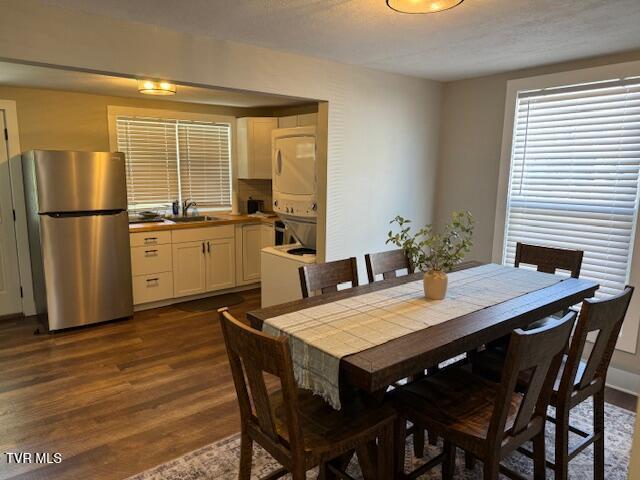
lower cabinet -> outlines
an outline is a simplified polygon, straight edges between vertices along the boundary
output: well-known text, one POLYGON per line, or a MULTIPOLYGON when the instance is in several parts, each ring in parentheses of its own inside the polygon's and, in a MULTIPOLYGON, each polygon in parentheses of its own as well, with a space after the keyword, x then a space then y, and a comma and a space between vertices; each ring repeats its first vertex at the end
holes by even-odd
POLYGON ((235 287, 236 282, 235 279, 235 242, 234 238, 207 240, 206 269, 206 290, 211 291, 235 287))
POLYGON ((134 303, 135 305, 165 300, 173 297, 173 277, 172 272, 167 272, 158 273, 134 276, 132 281, 134 303))
POLYGON ((174 297, 180 297, 236 287, 235 262, 235 242, 232 228, 216 227, 203 229, 195 229, 187 232, 182 232, 175 240, 186 240, 192 238, 201 238, 197 240, 174 242, 172 246, 173 250, 173 289, 174 297))
POLYGON ((175 243, 172 245, 173 255, 173 290, 174 297, 178 297, 203 293, 206 291, 206 268, 205 245, 204 241, 193 241, 195 242, 175 243))
POLYGON ((259 281, 261 277, 260 262, 261 250, 266 247, 275 245, 275 234, 273 225, 259 224, 242 225, 242 246, 241 259, 242 267, 240 270, 242 274, 242 283, 251 283, 259 281))

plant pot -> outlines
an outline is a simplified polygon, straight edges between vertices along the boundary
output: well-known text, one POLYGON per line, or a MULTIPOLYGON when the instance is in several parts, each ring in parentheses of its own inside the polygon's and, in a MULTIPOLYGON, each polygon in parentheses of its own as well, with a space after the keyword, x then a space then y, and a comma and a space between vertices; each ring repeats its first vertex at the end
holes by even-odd
POLYGON ((448 282, 448 277, 446 273, 441 271, 432 271, 424 273, 424 290, 426 298, 436 300, 441 300, 445 298, 447 292, 448 282))

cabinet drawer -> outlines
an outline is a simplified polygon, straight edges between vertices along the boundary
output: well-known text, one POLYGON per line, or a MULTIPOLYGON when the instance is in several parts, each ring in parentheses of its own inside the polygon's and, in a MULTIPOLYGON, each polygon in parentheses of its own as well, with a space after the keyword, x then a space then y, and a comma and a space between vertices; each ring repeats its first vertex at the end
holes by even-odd
POLYGON ((133 276, 133 293, 134 303, 135 305, 168 299, 173 297, 173 278, 171 272, 165 272, 156 274, 133 276))
POLYGON ((176 230, 172 230, 172 243, 179 243, 199 241, 223 238, 230 238, 234 237, 234 225, 225 225, 223 226, 199 228, 176 230))
POLYGON ((131 247, 144 246, 149 246, 165 244, 171 244, 171 231, 152 231, 148 232, 130 233, 130 243, 131 247))
POLYGON ((172 270, 172 251, 170 243, 161 245, 143 246, 131 248, 132 273, 134 276, 141 275, 145 275, 155 273, 168 272, 172 270))

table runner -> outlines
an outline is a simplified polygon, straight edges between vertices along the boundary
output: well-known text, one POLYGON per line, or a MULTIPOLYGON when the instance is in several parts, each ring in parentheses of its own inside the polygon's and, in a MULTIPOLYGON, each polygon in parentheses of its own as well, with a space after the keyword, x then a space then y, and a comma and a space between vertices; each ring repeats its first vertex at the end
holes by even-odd
POLYGON ((339 366, 341 358, 387 342, 400 337, 552 285, 562 280, 562 277, 526 269, 520 269, 492 264, 456 271, 449 274, 449 286, 446 299, 440 300, 429 300, 424 297, 423 284, 420 280, 308 308, 268 319, 263 323, 263 332, 273 335, 285 335, 289 337, 295 377, 299 387, 312 390, 315 394, 320 395, 337 410, 341 409, 339 390, 339 366))

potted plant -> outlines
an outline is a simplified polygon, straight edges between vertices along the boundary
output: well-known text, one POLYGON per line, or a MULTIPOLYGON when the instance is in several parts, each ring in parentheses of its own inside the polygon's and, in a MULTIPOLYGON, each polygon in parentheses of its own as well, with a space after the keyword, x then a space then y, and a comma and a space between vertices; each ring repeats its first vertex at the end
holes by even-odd
POLYGON ((450 222, 439 232, 430 224, 423 227, 413 235, 410 225, 411 220, 396 216, 390 223, 399 226, 400 232, 389 231, 387 242, 402 248, 415 269, 424 272, 424 284, 425 296, 430 299, 445 299, 448 283, 447 272, 460 262, 469 251, 472 245, 474 222, 472 215, 467 211, 454 211, 450 222))

